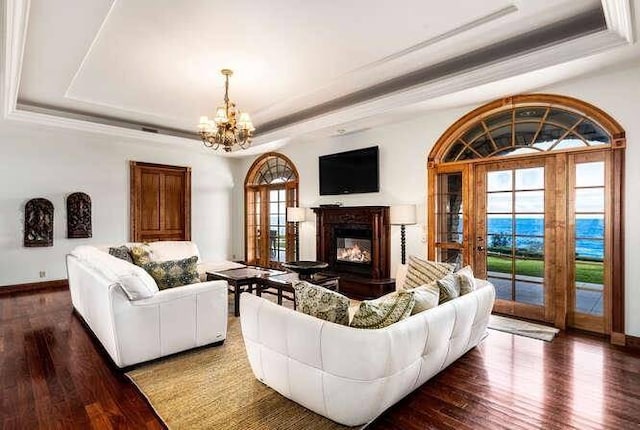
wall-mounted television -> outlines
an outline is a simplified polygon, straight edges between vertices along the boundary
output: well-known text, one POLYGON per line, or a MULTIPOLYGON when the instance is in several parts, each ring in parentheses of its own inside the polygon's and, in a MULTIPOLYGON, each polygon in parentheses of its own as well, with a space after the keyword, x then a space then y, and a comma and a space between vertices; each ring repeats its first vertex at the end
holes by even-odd
POLYGON ((346 194, 379 192, 379 151, 377 146, 372 147, 327 155, 319 157, 319 195, 339 195, 346 194))

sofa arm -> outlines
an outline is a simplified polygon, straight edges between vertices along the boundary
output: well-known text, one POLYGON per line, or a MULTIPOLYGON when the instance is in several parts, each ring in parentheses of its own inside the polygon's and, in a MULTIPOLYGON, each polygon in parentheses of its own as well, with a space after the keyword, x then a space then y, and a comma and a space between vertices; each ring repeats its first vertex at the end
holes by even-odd
POLYGON ((134 301, 129 301, 119 288, 112 290, 115 330, 120 359, 116 364, 121 367, 149 360, 211 343, 223 341, 226 337, 228 309, 227 283, 223 280, 187 285, 160 291, 151 298, 134 301))

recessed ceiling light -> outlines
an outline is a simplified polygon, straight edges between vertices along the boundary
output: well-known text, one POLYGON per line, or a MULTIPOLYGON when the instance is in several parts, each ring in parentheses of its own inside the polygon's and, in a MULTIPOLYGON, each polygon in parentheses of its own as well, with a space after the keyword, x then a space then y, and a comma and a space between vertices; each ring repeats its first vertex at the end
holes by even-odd
POLYGON ((336 132, 337 130, 337 134, 342 135, 346 133, 346 130, 341 128, 342 129, 337 129, 336 132))

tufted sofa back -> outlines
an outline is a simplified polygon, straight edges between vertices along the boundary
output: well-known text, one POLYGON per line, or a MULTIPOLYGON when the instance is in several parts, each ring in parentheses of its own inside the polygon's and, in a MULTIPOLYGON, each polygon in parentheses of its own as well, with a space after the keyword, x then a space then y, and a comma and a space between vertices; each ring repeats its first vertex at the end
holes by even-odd
POLYGON ((481 341, 485 335, 495 296, 494 285, 480 280, 481 287, 474 292, 415 315, 383 329, 371 330, 358 329, 327 322, 278 305, 256 296, 244 293, 241 297, 241 321, 244 340, 249 360, 256 378, 285 396, 318 413, 344 425, 353 426, 369 422, 382 412, 439 372, 481 341))

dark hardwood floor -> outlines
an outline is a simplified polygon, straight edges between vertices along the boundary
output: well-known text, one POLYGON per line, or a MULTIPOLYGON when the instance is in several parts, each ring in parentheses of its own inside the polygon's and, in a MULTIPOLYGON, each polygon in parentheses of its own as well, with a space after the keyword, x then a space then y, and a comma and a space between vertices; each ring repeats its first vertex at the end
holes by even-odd
MULTIPOLYGON (((481 346, 473 350, 387 411, 368 428, 400 430, 436 428, 475 429, 495 428, 514 429, 623 429, 640 428, 640 353, 611 346, 599 338, 579 333, 561 333, 551 344, 490 330, 490 335, 481 346)), ((137 389, 123 376, 112 368, 78 318, 72 313, 69 291, 58 290, 0 296, 0 354, 1 422, 4 429, 71 428, 162 428, 162 425, 137 389)))

